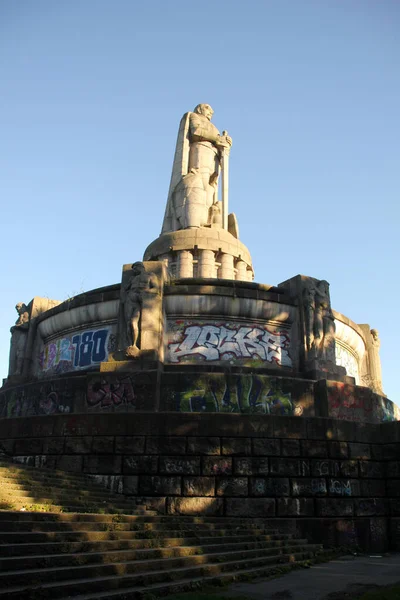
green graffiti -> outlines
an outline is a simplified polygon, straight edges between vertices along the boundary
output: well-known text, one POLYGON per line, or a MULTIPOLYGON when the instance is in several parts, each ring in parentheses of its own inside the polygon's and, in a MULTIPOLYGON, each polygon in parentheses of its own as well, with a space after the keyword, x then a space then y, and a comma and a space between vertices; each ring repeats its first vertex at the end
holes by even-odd
POLYGON ((185 377, 179 390, 168 390, 169 395, 175 406, 175 410, 182 412, 213 412, 290 415, 294 414, 294 405, 292 401, 290 392, 284 392, 281 387, 281 381, 277 378, 271 378, 259 375, 236 375, 208 374, 195 377, 185 377))

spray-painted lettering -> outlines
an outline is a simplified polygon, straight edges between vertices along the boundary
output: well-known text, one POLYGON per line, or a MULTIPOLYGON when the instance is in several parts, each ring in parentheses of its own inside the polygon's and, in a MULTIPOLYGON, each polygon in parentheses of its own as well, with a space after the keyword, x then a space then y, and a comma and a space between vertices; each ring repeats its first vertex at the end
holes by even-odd
POLYGON ((189 361, 194 356, 200 360, 215 361, 237 359, 256 359, 290 367, 292 363, 289 352, 290 348, 290 339, 288 331, 271 331, 260 326, 236 326, 232 324, 222 326, 211 324, 198 325, 194 324, 186 327, 175 334, 168 345, 168 360, 173 363, 189 361))

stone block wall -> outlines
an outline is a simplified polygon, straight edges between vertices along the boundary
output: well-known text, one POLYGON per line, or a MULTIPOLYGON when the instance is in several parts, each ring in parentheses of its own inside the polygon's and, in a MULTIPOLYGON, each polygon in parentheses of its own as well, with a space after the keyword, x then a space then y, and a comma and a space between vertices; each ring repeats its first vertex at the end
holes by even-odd
POLYGON ((327 545, 356 545, 370 550, 400 549, 400 426, 398 422, 379 425, 355 423, 324 418, 310 418, 225 414, 136 413, 132 414, 86 415, 64 415, 0 420, 0 450, 22 463, 88 474, 112 490, 132 496, 163 513, 188 515, 199 514, 263 518, 275 526, 294 527, 299 534, 327 545))

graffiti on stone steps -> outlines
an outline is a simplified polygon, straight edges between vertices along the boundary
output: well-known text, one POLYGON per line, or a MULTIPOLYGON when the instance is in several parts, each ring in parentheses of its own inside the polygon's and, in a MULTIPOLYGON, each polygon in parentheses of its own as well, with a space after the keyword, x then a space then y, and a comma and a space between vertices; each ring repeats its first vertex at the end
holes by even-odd
POLYGON ((165 386, 164 393, 167 410, 186 412, 216 412, 262 414, 289 415, 301 416, 303 410, 302 405, 293 401, 291 390, 283 390, 283 384, 279 378, 270 377, 259 375, 247 375, 203 374, 195 377, 182 376, 177 384, 165 386))
POLYGON ((258 362, 262 364, 268 363, 285 367, 292 367, 292 361, 290 355, 290 333, 287 329, 251 323, 247 324, 231 322, 227 323, 180 320, 173 321, 169 319, 167 327, 167 362, 174 363, 182 363, 226 361, 232 364, 253 364, 258 362))
POLYGON ((110 327, 74 332, 67 336, 56 339, 45 345, 39 356, 39 367, 43 375, 57 374, 85 369, 85 370, 97 367, 100 363, 107 360, 109 353, 115 350, 115 327, 110 327))

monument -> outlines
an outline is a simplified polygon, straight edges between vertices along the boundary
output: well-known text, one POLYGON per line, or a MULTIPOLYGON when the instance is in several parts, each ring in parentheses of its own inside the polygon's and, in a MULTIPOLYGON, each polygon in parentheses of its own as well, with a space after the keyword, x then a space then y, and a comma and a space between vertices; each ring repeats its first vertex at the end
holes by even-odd
POLYGON ((145 249, 142 262, 132 257, 122 268, 121 283, 86 292, 64 303, 35 297, 28 305, 17 303, 18 319, 12 331, 9 375, 0 391, 0 449, 17 461, 92 474, 111 487, 163 513, 260 516, 307 537, 335 544, 356 543, 367 548, 388 548, 386 533, 400 526, 396 463, 399 456, 399 408, 383 394, 378 331, 366 324, 359 325, 331 307, 329 282, 300 274, 275 285, 256 283, 250 252, 239 239, 238 220, 228 207, 230 150, 234 148, 231 137, 212 123, 213 110, 209 104, 200 104, 181 118, 161 234, 145 249))

